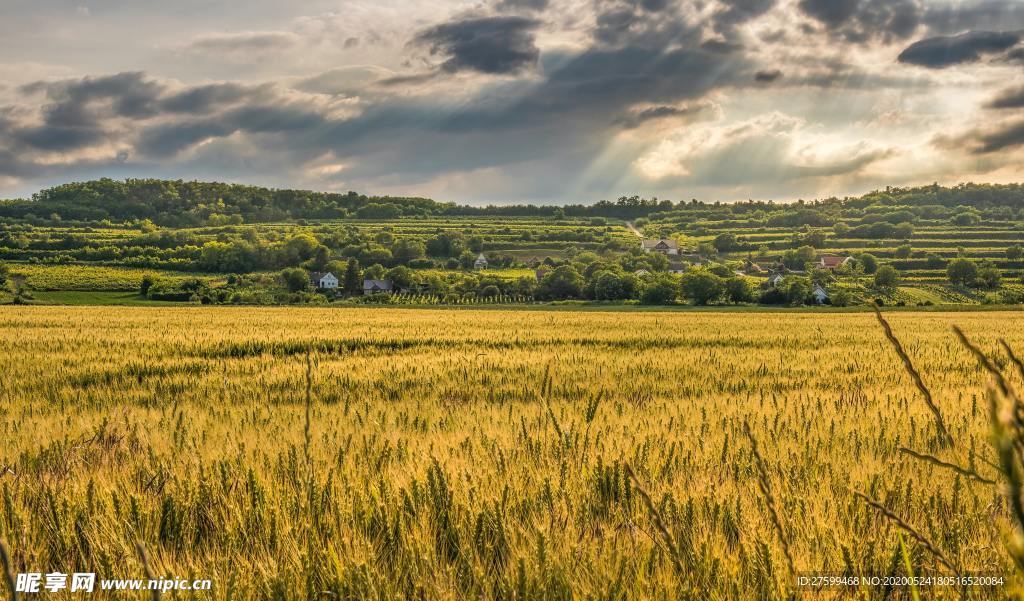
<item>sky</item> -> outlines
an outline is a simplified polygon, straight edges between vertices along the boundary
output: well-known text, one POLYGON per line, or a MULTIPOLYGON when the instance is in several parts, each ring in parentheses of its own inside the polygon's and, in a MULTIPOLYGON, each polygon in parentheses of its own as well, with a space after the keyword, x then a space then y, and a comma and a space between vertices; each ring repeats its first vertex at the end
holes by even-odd
POLYGON ((22 197, 53 184, 104 177, 152 177, 226 181, 279 187, 425 197, 470 204, 590 202, 636 194, 676 200, 794 200, 858 194, 887 186, 1024 181, 1024 0, 486 0, 473 3, 438 0, 6 0, 0 3, 0 197, 22 197))

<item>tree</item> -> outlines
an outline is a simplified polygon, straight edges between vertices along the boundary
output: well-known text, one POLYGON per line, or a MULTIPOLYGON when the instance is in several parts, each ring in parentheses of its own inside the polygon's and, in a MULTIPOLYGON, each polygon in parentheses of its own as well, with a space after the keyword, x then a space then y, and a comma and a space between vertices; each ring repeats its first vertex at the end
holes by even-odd
MULTIPOLYGON (((140 286, 140 296, 146 296, 149 290, 155 282, 153 276, 147 274, 141 279, 140 286)), ((3 283, 3 279, 1 274, 0 277, 0 285, 4 284, 3 283)), ((2 273, 3 269, 0 265, 0 273, 2 273)))
POLYGON ((663 305, 673 303, 678 298, 680 291, 680 285, 677 279, 670 274, 658 274, 645 283, 640 299, 641 303, 647 305, 663 305))
POLYGON ((912 248, 910 244, 905 244, 900 246, 895 250, 894 255, 896 258, 905 259, 910 257, 912 253, 912 248))
POLYGON ((947 276, 950 282, 955 285, 968 286, 972 285, 978 276, 978 267, 971 261, 963 258, 959 258, 950 262, 947 266, 947 276))
POLYGON ((735 277, 727 280, 725 284, 725 295, 731 303, 740 303, 751 302, 753 299, 753 291, 749 282, 746 278, 739 277, 735 277))
POLYGON ((810 246, 805 245, 795 249, 791 249, 786 251, 783 256, 783 262, 788 268, 798 270, 803 270, 808 263, 813 261, 816 253, 814 248, 810 246))
POLYGON ((499 296, 501 292, 498 286, 494 285, 488 285, 481 289, 480 296, 487 298, 491 298, 499 296))
POLYGON ((945 264, 944 259, 939 255, 935 253, 929 253, 926 257, 926 264, 929 269, 941 269, 945 264))
POLYGON ((624 300, 634 298, 639 283, 635 275, 619 271, 607 270, 596 273, 593 285, 593 295, 596 300, 624 300))
POLYGON ((540 298, 553 300, 555 299, 578 298, 582 295, 582 290, 585 282, 582 276, 572 266, 564 265, 555 269, 544 276, 539 284, 537 294, 540 298))
POLYGON ((347 263, 342 284, 343 291, 348 294, 359 294, 362 290, 362 279, 358 259, 352 258, 347 263))
POLYGON ((405 264, 417 259, 423 258, 426 254, 424 244, 414 239, 408 238, 402 238, 393 243, 391 251, 393 256, 396 261, 405 264))
POLYGON ((0 262, 0 286, 6 285, 7 280, 9 271, 7 266, 4 262, 0 262))
POLYGON ((843 289, 838 289, 831 296, 832 305, 838 307, 846 307, 853 303, 853 296, 851 292, 843 289))
POLYGON ((380 264, 373 264, 365 269, 362 276, 366 279, 382 280, 384 278, 386 270, 384 266, 380 264))
POLYGON ((387 271, 385 275, 385 279, 390 280, 395 288, 401 290, 407 290, 412 288, 415 283, 412 270, 405 266, 397 266, 387 271))
POLYGON ((1020 245, 1010 246, 1006 251, 1006 255, 1008 259, 1013 261, 1020 260, 1024 255, 1024 248, 1020 245))
POLYGON ((691 271, 683 275, 681 285, 683 296, 692 299, 697 305, 705 305, 721 297, 725 290, 724 280, 720 277, 707 271, 691 271))
POLYGON ((976 283, 983 287, 991 289, 999 288, 1001 284, 1001 274, 999 270, 995 265, 989 263, 981 266, 977 273, 976 283))
POLYGON ((877 270, 874 276, 874 286, 881 288, 887 288, 896 286, 899 280, 899 273, 895 268, 890 265, 882 265, 877 270))
POLYGON ((857 257, 857 259, 863 267, 865 274, 873 274, 878 268, 878 263, 876 257, 869 253, 863 253, 857 257))
POLYGON ((426 251, 429 256, 445 258, 459 256, 465 249, 465 241, 461 234, 453 232, 442 232, 428 239, 426 245, 426 251))
POLYGON ((738 241, 736 235, 731 233, 721 233, 714 239, 713 244, 717 251, 722 252, 726 252, 737 249, 738 245, 738 241))
POLYGON ((812 284, 810 280, 806 278, 794 277, 787 277, 779 285, 788 303, 792 305, 799 305, 807 302, 813 290, 812 284))
POLYGON ((289 268, 282 271, 280 275, 286 287, 293 292, 298 292, 304 290, 308 287, 310 280, 309 274, 303 268, 289 268))

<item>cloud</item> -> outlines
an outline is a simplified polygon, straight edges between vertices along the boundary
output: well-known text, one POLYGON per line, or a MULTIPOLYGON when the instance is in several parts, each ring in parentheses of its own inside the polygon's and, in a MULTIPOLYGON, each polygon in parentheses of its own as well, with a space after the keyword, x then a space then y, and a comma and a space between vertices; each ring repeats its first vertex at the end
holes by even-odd
POLYGON ((974 150, 975 154, 989 154, 1019 146, 1024 145, 1024 120, 1018 120, 1003 124, 994 129, 981 133, 976 133, 974 150))
POLYGON ((100 113, 132 118, 149 117, 157 112, 156 100, 165 89, 163 85, 138 72, 128 72, 107 76, 35 82, 22 86, 21 91, 28 94, 42 93, 51 102, 42 108, 47 125, 74 126, 87 126, 93 124, 100 113))
POLYGON ((265 94, 269 91, 270 86, 266 85, 258 86, 246 86, 231 82, 203 85, 182 90, 161 99, 160 106, 164 111, 179 113, 205 113, 219 106, 234 104, 248 98, 265 94))
POLYGON ((639 171, 650 178, 680 185, 721 186, 731 187, 782 183, 801 180, 843 178, 858 175, 871 165, 892 156, 895 152, 890 148, 865 143, 849 144, 812 132, 803 120, 779 113, 772 113, 736 123, 710 123, 698 128, 684 128, 638 159, 636 165, 639 171))
POLYGON ((1024 4, 1017 0, 960 0, 950 1, 928 1, 922 20, 932 33, 948 35, 977 30, 1007 30, 1024 29, 1024 4))
POLYGON ((191 52, 206 54, 224 54, 242 58, 251 58, 253 53, 263 53, 274 52, 291 49, 299 43, 299 36, 293 32, 279 31, 248 31, 242 32, 207 34, 195 38, 184 48, 191 52))
POLYGON ((540 53, 535 43, 534 32, 541 25, 539 20, 516 16, 486 16, 461 18, 434 26, 420 32, 415 37, 412 43, 428 48, 431 55, 439 55, 445 59, 439 67, 446 72, 472 71, 489 74, 507 74, 519 72, 536 64, 540 53))
POLYGON ((905 39, 917 30, 923 17, 922 0, 800 0, 798 6, 803 13, 824 25, 831 32, 842 37, 851 42, 862 43, 877 38, 887 42, 896 39, 905 39))
POLYGON ((720 33, 728 34, 737 26, 757 18, 774 8, 777 0, 720 0, 719 5, 713 16, 713 28, 720 33))
POLYGON ((763 70, 755 72, 754 78, 756 82, 765 83, 771 83, 781 78, 783 74, 781 70, 775 69, 770 70, 763 70))
POLYGON ((945 68, 956 64, 977 62, 987 55, 1003 53, 1021 42, 1021 33, 1016 31, 972 31, 954 36, 942 36, 923 39, 908 46, 898 57, 898 62, 937 69, 945 68))
POLYGON ((999 109, 1024 108, 1024 87, 1008 88, 1001 92, 994 98, 986 104, 986 108, 999 109))
POLYGON ((649 122, 670 119, 691 118, 709 112, 713 107, 707 103, 697 103, 693 105, 680 106, 662 105, 636 109, 614 121, 625 129, 635 129, 649 122))
POLYGON ((549 0, 499 0, 495 5, 496 10, 512 12, 522 10, 539 12, 545 10, 549 4, 549 0))

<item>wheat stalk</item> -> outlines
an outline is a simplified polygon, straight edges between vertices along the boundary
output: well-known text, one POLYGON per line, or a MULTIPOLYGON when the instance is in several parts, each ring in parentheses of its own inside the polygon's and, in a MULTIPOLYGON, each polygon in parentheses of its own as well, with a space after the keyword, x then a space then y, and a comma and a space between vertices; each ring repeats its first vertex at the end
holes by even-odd
POLYGON ((879 512, 890 521, 909 534, 916 540, 922 544, 942 565, 955 574, 960 573, 946 557, 944 553, 924 535, 882 504, 864 493, 854 490, 853 493, 879 512))
POLYGON ((890 325, 882 315, 877 305, 873 305, 876 317, 882 327, 886 337, 902 361, 905 368, 924 398, 926 404, 933 415, 941 437, 948 446, 954 446, 954 441, 946 426, 940 410, 934 401, 931 392, 924 383, 920 374, 913 364, 910 358, 899 341, 894 334, 890 325))

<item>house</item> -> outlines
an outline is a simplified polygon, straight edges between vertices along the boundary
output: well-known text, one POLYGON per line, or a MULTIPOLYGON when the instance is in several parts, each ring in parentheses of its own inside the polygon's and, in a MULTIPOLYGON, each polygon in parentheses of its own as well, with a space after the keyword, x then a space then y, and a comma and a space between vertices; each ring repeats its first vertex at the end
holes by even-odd
POLYGON ((649 271, 645 269, 639 269, 634 272, 635 276, 641 277, 649 275, 649 271))
POLYGON ((320 289, 337 289, 339 285, 339 280, 333 273, 329 272, 325 273, 317 272, 310 272, 310 283, 320 289))
POLYGON ((478 270, 487 269, 488 265, 488 262, 484 254, 481 252, 474 262, 474 269, 478 270))
POLYGON ((830 298, 827 292, 821 285, 815 284, 811 295, 817 304, 823 304, 830 298))
POLYGON ((683 263, 674 263, 670 262, 667 269, 668 272, 674 274, 681 274, 685 273, 688 269, 687 264, 683 263))
POLYGON ((551 270, 546 267, 542 266, 535 270, 535 277, 537 282, 540 283, 544 276, 548 274, 551 270))
POLYGON ((678 241, 671 239, 649 240, 642 240, 642 249, 646 252, 657 252, 668 255, 675 255, 679 254, 678 241))
POLYGON ((768 282, 769 287, 775 288, 781 283, 785 276, 785 274, 781 272, 777 272, 769 275, 768 282))
POLYGON ((846 265, 853 259, 848 256, 844 257, 838 256, 823 255, 820 259, 816 266, 819 268, 833 270, 841 266, 846 265))
POLYGON ((366 295, 379 294, 377 293, 389 294, 393 292, 393 285, 391 281, 385 280, 363 279, 363 294, 366 295))

